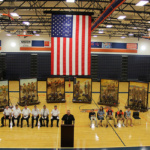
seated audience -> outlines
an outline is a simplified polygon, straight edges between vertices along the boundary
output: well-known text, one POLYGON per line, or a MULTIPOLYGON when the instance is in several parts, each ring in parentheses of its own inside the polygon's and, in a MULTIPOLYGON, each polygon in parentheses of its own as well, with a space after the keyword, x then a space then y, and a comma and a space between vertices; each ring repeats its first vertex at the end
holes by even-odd
POLYGON ((128 110, 126 112, 126 126, 128 126, 128 120, 130 120, 130 126, 132 127, 133 126, 132 121, 130 108, 128 108, 128 110))
POLYGON ((21 115, 21 112, 20 107, 19 109, 17 104, 13 109, 12 116, 12 122, 14 127, 15 125, 14 120, 17 120, 17 127, 19 127, 19 123, 21 115))
POLYGON ((59 114, 60 112, 58 110, 56 105, 55 104, 54 108, 51 113, 51 127, 53 127, 53 120, 57 120, 57 127, 59 127, 59 114))
POLYGON ((39 110, 35 104, 33 111, 32 109, 32 127, 33 129, 34 121, 35 119, 36 121, 36 125, 35 126, 39 125, 38 124, 39 114, 40 114, 39 110))
POLYGON ((23 120, 26 120, 27 121, 27 125, 29 128, 29 122, 30 114, 31 112, 29 108, 27 108, 27 104, 22 111, 21 125, 21 129, 23 126, 23 120))
POLYGON ((46 107, 46 105, 44 105, 42 110, 41 111, 40 125, 41 127, 45 125, 41 122, 45 120, 46 120, 46 125, 48 128, 49 120, 49 111, 46 107))
POLYGON ((106 111, 106 127, 107 129, 109 120, 113 120, 114 122, 114 127, 116 127, 115 117, 114 119, 113 115, 113 111, 110 106, 106 111))
POLYGON ((122 124, 123 128, 124 127, 124 123, 125 119, 124 116, 124 112, 121 111, 123 110, 121 110, 117 112, 117 123, 118 125, 120 119, 123 123, 122 124))
POLYGON ((92 127, 92 123, 94 119, 95 122, 95 126, 98 127, 97 122, 96 114, 95 113, 93 108, 89 114, 89 119, 91 120, 91 124, 90 127, 92 127))
POLYGON ((98 119, 100 120, 100 124, 102 127, 102 120, 104 120, 104 115, 105 113, 102 106, 101 106, 97 113, 98 117, 98 119))
POLYGON ((12 112, 10 108, 7 106, 6 106, 3 113, 4 116, 1 118, 1 125, 2 123, 1 127, 5 126, 4 125, 4 118, 5 120, 8 119, 9 121, 9 126, 10 128, 10 124, 12 112))

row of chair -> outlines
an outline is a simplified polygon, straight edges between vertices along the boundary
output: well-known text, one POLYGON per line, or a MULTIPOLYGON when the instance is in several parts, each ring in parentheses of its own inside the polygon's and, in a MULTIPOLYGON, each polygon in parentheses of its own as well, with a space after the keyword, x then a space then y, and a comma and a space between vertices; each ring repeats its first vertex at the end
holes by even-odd
MULTIPOLYGON (((141 121, 141 118, 139 116, 139 112, 133 112, 132 118, 133 116, 134 120, 135 123, 135 120, 140 120, 141 121)), ((124 112, 124 118, 127 119, 126 116, 126 112, 124 112)), ((117 112, 115 112, 115 117, 117 120, 117 112)), ((98 117, 98 112, 97 115, 97 119, 100 120, 98 117)), ((102 120, 104 120, 103 118, 102 120)), ((141 123, 142 122, 140 122, 140 123, 141 123)))

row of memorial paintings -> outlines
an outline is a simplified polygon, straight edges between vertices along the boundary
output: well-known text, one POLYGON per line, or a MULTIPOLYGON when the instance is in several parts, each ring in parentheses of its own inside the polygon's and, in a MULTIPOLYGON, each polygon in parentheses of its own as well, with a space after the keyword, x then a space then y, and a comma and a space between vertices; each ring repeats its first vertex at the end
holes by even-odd
POLYGON ((6 81, 0 81, 0 111, 2 111, 5 106, 8 105, 9 105, 9 85, 8 80, 6 81))
MULTIPOLYGON (((127 104, 126 108, 129 107, 132 109, 141 110, 146 110, 148 106, 148 83, 140 82, 131 82, 133 81, 129 82, 129 88, 127 104)), ((30 105, 39 104, 40 102, 38 99, 38 83, 36 78, 33 78, 29 79, 20 79, 20 81, 19 86, 20 84, 19 93, 19 100, 18 104, 22 106, 26 105, 30 105)), ((119 92, 119 81, 117 80, 105 79, 101 79, 101 84, 99 102, 98 104, 103 105, 109 105, 114 106, 118 104, 119 104, 118 96, 119 92)), ((74 78, 73 93, 73 100, 71 100, 75 103, 91 103, 92 99, 92 79, 90 78, 74 78)), ((65 78, 62 78, 57 77, 53 78, 47 78, 47 84, 46 101, 49 103, 65 102, 65 78)), ((0 108, 4 107, 9 104, 9 82, 7 81, 0 81, 0 108)))

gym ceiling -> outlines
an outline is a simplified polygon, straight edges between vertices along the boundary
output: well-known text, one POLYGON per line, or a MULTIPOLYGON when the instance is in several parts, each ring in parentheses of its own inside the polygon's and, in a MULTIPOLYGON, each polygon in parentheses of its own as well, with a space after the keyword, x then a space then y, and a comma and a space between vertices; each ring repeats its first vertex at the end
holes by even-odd
MULTIPOLYGON (((43 35, 47 35, 51 36, 51 21, 52 13, 55 12, 63 13, 64 12, 71 12, 74 14, 79 13, 83 13, 83 14, 88 12, 92 13, 92 25, 102 14, 102 13, 106 11, 112 2, 114 0, 76 0, 72 3, 65 0, 0 0, 0 32, 6 32, 6 34, 16 35, 19 34, 24 34, 38 35, 36 36, 43 35)), ((92 36, 109 37, 137 37, 135 38, 149 37, 150 25, 150 5, 149 1, 145 2, 145 6, 135 6, 142 0, 127 0, 118 7, 105 19, 92 31, 92 36), (121 15, 123 19, 118 19, 121 15)))

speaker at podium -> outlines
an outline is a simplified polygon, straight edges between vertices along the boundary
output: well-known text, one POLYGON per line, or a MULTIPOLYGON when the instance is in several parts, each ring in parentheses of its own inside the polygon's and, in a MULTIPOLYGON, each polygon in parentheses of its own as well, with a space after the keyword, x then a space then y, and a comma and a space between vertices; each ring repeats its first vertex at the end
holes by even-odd
POLYGON ((74 147, 74 125, 68 124, 70 125, 65 124, 63 125, 61 125, 61 147, 74 147))

